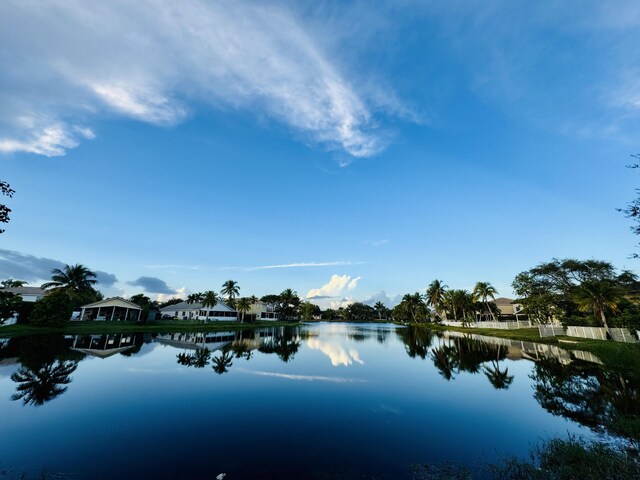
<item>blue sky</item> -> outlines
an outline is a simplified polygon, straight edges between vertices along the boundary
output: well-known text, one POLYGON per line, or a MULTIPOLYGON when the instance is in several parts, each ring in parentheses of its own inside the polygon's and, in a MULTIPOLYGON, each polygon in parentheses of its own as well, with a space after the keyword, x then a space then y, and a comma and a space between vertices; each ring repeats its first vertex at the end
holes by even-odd
POLYGON ((490 281, 507 296, 514 275, 552 257, 600 258, 636 271, 636 261, 628 258, 636 243, 627 220, 614 210, 632 199, 638 178, 624 167, 638 148, 640 101, 640 4, 634 1, 569 3, 549 1, 435 2, 219 2, 201 0, 129 2, 114 0, 99 6, 79 1, 8 1, 0 3, 0 174, 18 193, 6 202, 13 210, 11 222, 0 238, 0 274, 40 283, 53 265, 78 262, 101 272, 101 288, 108 294, 128 295, 144 291, 155 298, 214 288, 230 278, 240 281, 241 293, 261 295, 292 287, 305 297, 310 291, 337 305, 345 299, 382 299, 390 304, 400 294, 424 288, 435 277, 452 287, 471 289, 476 281, 490 281))

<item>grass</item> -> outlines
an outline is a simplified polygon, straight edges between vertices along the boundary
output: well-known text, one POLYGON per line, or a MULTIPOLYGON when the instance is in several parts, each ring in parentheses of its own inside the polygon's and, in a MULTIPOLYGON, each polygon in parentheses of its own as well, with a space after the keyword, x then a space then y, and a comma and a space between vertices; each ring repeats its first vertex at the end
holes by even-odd
POLYGON ((69 322, 61 328, 49 327, 40 327, 29 325, 13 325, 0 328, 0 337, 7 338, 30 335, 47 334, 107 334, 149 332, 160 333, 197 332, 207 332, 252 329, 266 327, 275 327, 297 325, 297 322, 265 321, 249 323, 227 322, 220 322, 198 323, 192 321, 170 320, 163 320, 144 324, 138 324, 134 322, 69 322))
POLYGON ((438 331, 455 331, 523 341, 557 345, 562 348, 574 350, 581 350, 591 352, 602 360, 605 365, 616 370, 626 371, 640 375, 640 344, 634 344, 599 340, 595 340, 564 336, 540 338, 538 328, 529 328, 514 330, 510 330, 483 328, 470 328, 445 326, 429 323, 431 324, 417 324, 416 326, 427 328, 438 331))

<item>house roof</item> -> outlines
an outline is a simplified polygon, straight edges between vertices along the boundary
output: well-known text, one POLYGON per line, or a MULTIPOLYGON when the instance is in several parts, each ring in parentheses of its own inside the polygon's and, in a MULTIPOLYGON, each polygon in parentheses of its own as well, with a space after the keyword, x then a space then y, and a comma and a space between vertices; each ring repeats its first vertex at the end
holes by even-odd
MULTIPOLYGON (((176 311, 181 311, 200 310, 205 307, 200 303, 194 303, 190 304, 185 301, 180 303, 168 306, 160 309, 161 313, 166 313, 176 311)), ((206 307, 213 309, 211 310, 235 311, 223 302, 219 302, 213 307, 206 307)))
POLYGON ((494 303, 497 305, 511 305, 516 301, 514 300, 509 298, 503 297, 499 297, 494 300, 494 303))
POLYGON ((82 306, 83 309, 89 308, 106 307, 110 307, 114 306, 132 309, 137 310, 142 310, 142 307, 121 297, 111 297, 106 299, 96 302, 82 306))
POLYGON ((25 295, 43 295, 47 292, 45 290, 39 287, 22 286, 20 287, 0 288, 0 291, 16 294, 25 295))

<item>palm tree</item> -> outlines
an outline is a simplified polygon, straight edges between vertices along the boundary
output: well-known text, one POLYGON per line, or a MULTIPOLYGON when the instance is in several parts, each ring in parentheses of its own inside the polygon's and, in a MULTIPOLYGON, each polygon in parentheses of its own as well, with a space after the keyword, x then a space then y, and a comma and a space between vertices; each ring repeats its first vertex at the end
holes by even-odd
POLYGON ((192 293, 194 294, 189 294, 186 300, 186 303, 191 304, 199 303, 202 301, 203 295, 202 293, 192 293))
POLYGON ((214 308, 217 304, 219 302, 219 298, 217 293, 213 291, 209 290, 201 294, 202 296, 201 301, 202 305, 206 310, 206 318, 205 322, 209 320, 209 307, 214 308))
POLYGON ((584 282, 574 289, 573 294, 573 299, 577 304, 579 309, 584 312, 593 312, 595 318, 600 321, 607 332, 608 337, 612 339, 610 328, 608 325, 605 312, 609 310, 615 313, 619 312, 618 305, 624 298, 622 289, 611 282, 606 280, 589 280, 584 282))
POLYGON ((282 320, 290 320, 298 317, 299 312, 300 300, 296 292, 289 288, 282 292, 279 296, 279 304, 278 309, 282 320))
POLYGON ((237 281, 232 280, 228 280, 222 284, 221 295, 226 295, 228 302, 233 303, 235 297, 239 295, 240 288, 237 281))
POLYGON ((379 301, 375 303, 374 308, 378 314, 378 318, 381 319, 382 319, 382 314, 385 312, 386 308, 382 302, 380 301, 379 301))
POLYGON ((236 303, 236 310, 242 315, 241 318, 241 323, 245 322, 244 321, 245 313, 249 312, 251 309, 251 303, 249 299, 249 298, 244 297, 239 299, 236 303))
POLYGON ((52 270, 51 281, 44 283, 40 288, 67 295, 70 300, 75 303, 84 299, 88 293, 94 292, 93 285, 97 283, 96 274, 83 265, 78 264, 74 265, 66 265, 61 269, 56 268, 52 270))
POLYGON ((474 301, 482 301, 485 305, 489 313, 493 320, 496 321, 496 318, 488 303, 488 297, 495 301, 495 295, 499 292, 488 282, 477 282, 472 293, 474 301))
POLYGON ((496 389, 506 389, 510 386, 513 381, 514 377, 513 375, 509 375, 507 367, 503 372, 500 368, 498 361, 492 360, 491 364, 492 364, 491 368, 485 366, 483 369, 485 375, 489 381, 494 387, 496 389))
POLYGON ((446 289, 449 288, 441 281, 437 279, 432 281, 427 289, 426 296, 427 304, 434 308, 435 313, 442 318, 440 312, 444 313, 444 318, 446 321, 446 310, 444 307, 446 289))

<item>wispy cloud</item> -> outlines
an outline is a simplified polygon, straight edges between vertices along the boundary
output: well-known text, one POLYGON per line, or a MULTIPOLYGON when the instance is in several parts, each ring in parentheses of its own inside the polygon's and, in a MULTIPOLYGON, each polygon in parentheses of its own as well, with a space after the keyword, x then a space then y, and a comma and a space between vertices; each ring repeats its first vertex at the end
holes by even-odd
POLYGON ((331 262, 305 262, 285 264, 266 265, 262 266, 244 267, 238 266, 222 267, 221 270, 233 270, 252 271, 274 269, 299 268, 306 268, 321 267, 336 266, 359 265, 365 263, 363 262, 335 261, 331 262))
POLYGON ((0 3, 0 67, 3 73, 0 94, 0 152, 27 152, 48 156, 59 156, 96 135, 87 125, 99 118, 119 116, 158 125, 173 125, 194 114, 205 104, 213 108, 254 112, 289 126, 298 136, 353 157, 370 157, 385 147, 386 138, 375 115, 377 111, 394 114, 379 98, 396 98, 393 91, 384 96, 370 94, 371 90, 355 84, 357 77, 337 62, 328 45, 315 35, 312 22, 292 10, 292 5, 265 4, 239 0, 231 2, 148 0, 137 1, 113 0, 95 5, 79 0, 70 0, 63 2, 25 2, 9 1, 0 3))
POLYGON ((382 239, 380 240, 368 240, 365 242, 366 244, 371 246, 376 247, 390 243, 390 240, 388 239, 382 239))
POLYGON ((291 380, 312 382, 317 381, 336 383, 365 383, 367 380, 350 378, 332 377, 325 376, 305 375, 289 374, 273 372, 261 371, 257 370, 237 369, 236 371, 262 376, 280 378, 291 380))

